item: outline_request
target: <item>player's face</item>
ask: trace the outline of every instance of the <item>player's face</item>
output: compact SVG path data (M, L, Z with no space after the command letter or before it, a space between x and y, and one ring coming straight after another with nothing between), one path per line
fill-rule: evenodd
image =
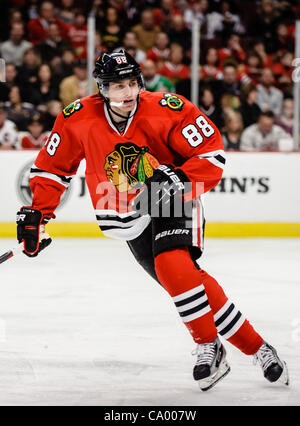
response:
M109 86L108 97L111 103L112 102L118 103L123 102L122 106L113 106L112 110L122 113L127 113L134 109L136 103L139 90L137 79L125 79L127 80L122 80L118 82L111 82Z

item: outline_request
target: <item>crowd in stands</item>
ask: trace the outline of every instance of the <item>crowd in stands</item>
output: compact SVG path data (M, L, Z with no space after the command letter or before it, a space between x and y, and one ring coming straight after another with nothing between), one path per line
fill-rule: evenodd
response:
M150 91L173 92L191 99L191 32L193 16L199 20L201 31L201 58L199 66L199 108L220 128L226 150L260 151L284 149L284 142L293 136L293 83L292 79L295 44L295 23L300 11L298 0L89 0L40 1L36 0L2 0L0 22L0 56L4 65L0 75L0 149L38 149L43 146L59 112L73 101L88 95L87 56L87 16L93 12L96 18L96 39L95 58L105 51L110 52L119 47L124 47L142 67L146 89Z

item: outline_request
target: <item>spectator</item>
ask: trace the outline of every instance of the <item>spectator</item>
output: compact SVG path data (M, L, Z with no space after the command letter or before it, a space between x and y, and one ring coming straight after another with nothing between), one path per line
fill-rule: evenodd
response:
M59 97L62 103L64 108L73 102L77 99L81 98L88 95L87 65L85 60L80 59L75 62L74 67L74 74L62 80L59 87ZM98 94L98 89L95 81L94 84L94 92Z
M293 86L292 75L294 70L293 63L293 55L290 51L286 51L281 54L278 62L273 65L273 73L276 79L277 87L286 94L290 93L291 95L293 92Z
M237 63L243 63L246 59L246 54L242 47L241 46L240 42L240 38L238 34L232 33L227 40L226 47L222 48L218 50L219 60L219 67L222 69L226 60L227 63L228 59L231 59Z
M162 67L158 69L159 74L164 76L168 78L174 85L180 80L189 78L190 74L189 68L183 64L183 50L181 46L176 44L172 44L170 48L169 60L165 62Z
M38 0L30 0L26 3L28 3L27 7L27 11L26 14L28 19L30 20L38 18Z
M97 30L95 32L95 46L94 57L95 59L99 57L105 50L102 45L101 33Z
M120 24L120 21L117 8L112 7L108 7L105 13L105 23L103 29L100 29L101 34L102 44L108 52L112 52L113 50L121 45L124 34Z
M58 95L56 87L52 83L52 72L50 66L46 63L41 64L38 70L38 79L36 84L32 86L32 102L36 107L39 112L45 112L47 108L46 106L49 101L56 99L58 99Z
M161 0L160 3L160 7L153 10L154 15L155 19L155 24L163 30L161 31L168 31L170 28L170 24L172 16L177 15L175 14L181 15L181 11L175 7L174 3L176 3L172 0Z
M9 93L9 101L4 104L7 110L7 118L15 123L19 131L25 131L27 127L28 122L34 113L34 108L33 104L27 102L23 102L23 101L20 89L18 86L12 86Z
M281 81L279 80L281 76L289 77L291 79L293 72L294 68L292 63L293 61L293 55L290 51L286 51L281 54L279 58L279 62L275 63L272 68L273 69L273 73L277 81Z
M17 147L18 135L15 123L7 119L7 114L4 103L0 101L0 150L3 149L12 149Z
M41 43L47 39L48 35L48 29L51 22L56 22L59 28L59 33L62 38L65 39L67 35L67 28L63 21L57 18L54 13L54 7L51 1L43 1L40 6L38 18L29 21L28 25L29 39L34 45Z
M200 24L200 28L201 36L204 38L208 37L207 36L207 16L209 4L208 5L208 0L198 0L200 1L193 2L188 4L184 9L184 21L186 25L189 30L192 30L192 24L194 17L198 20Z
M203 79L204 81L208 81L212 79L222 79L223 77L222 71L219 67L219 57L217 49L213 48L209 48L207 51L205 59L205 63L202 68L203 75Z
M24 53L21 66L18 69L18 73L22 79L22 87L28 90L32 84L36 83L37 79L37 75L38 69L41 63L41 59L35 48L29 48ZM30 98L30 93L29 96Z
M243 122L242 117L240 113L235 111L231 111L225 115L225 127L222 136L224 147L226 151L233 150L239 150L241 141L241 135L243 131Z
M44 132L44 127L43 122L39 115L33 115L31 119L29 120L26 132L21 135L20 140L21 149L41 149L47 141L48 136L48 132Z
M137 37L135 33L131 31L127 31L129 32L126 32L124 37L123 40L123 46L125 50L129 52L135 59L139 64L143 63L145 61L146 57L146 53L140 49L137 48L138 44L138 42Z
M244 151L279 151L279 140L289 137L287 133L279 126L274 123L274 114L270 111L261 113L257 124L253 124L245 129L242 134L241 139L240 149Z
M184 51L187 56L190 56L191 42L191 31L187 28L182 15L173 15L171 21L171 26L169 32L168 31L169 38L172 42L178 44L182 47Z
M61 60L53 69L53 84L57 87L58 87L61 81L65 78L72 75L73 73L73 65L75 60L75 56L74 51L70 48L65 48L62 53Z
M9 24L10 28L16 23L24 25L23 18L21 10L15 8L11 8L10 11Z
M253 49L260 57L262 61L263 68L270 67L272 67L273 63L272 55L266 53L265 46L262 40L260 39L258 39L253 45Z
M238 111L239 108L241 104L240 102L240 98L232 94L226 94L226 93L222 95L220 99L220 103L222 111L223 116L224 116L232 111Z
M153 92L175 92L175 88L171 81L165 77L157 74L157 70L156 65L151 59L147 59L142 65L142 71L145 83L146 90Z
M10 36L8 40L1 44L1 56L6 62L10 62L17 66L21 66L23 56L25 51L33 45L26 40L23 39L24 33L24 29L23 24L19 23L15 23L11 28L10 32Z
M68 25L68 32L67 32L70 43L74 51L76 58L82 58L87 59L87 27L85 13L84 15L83 11L77 10L74 17L74 22Z
M41 57L42 61L49 63L54 67L58 63L60 62L62 53L65 48L70 47L69 42L62 38L60 34L59 26L58 26L57 22L51 22L48 27L47 38L42 42L36 45L36 48Z
M106 0L92 0L92 11L95 15L96 19L96 27L100 33L102 28L103 28L105 20L105 12L107 7L106 2Z
M5 66L5 82L0 82L0 101L8 101L9 97L9 92L11 88L15 85L18 85L18 73L15 65L11 63L6 63Z
M244 34L245 29L241 22L239 15L233 13L230 2L223 0L220 5L220 12L215 11L208 14L207 19L207 39L213 39L219 37L226 38L233 32L237 34Z
M162 66L164 62L168 59L170 51L169 46L168 48L169 43L169 39L167 34L164 32L160 32L156 34L155 44L152 49L150 49L147 53L147 59L151 59L158 67Z
M294 44L293 39L289 33L288 27L285 23L281 22L277 25L276 31L276 35L273 40L273 44L272 51L277 54L276 55L277 57L281 55L282 53L287 51L292 52L294 51Z
M294 114L294 102L292 98L287 98L283 101L281 113L277 116L275 120L275 124L279 126L287 133L292 137L293 137Z
M125 16L124 17L129 27L135 26L136 25L140 23L140 14L141 6L144 7L144 4L141 5L141 0L125 0L124 8L124 12Z
M272 70L268 68L262 70L261 83L257 86L258 92L257 104L258 104L262 111L266 112L267 111L272 111L277 116L280 112L282 107L283 95L281 91L274 86L274 78Z
M61 4L60 8L56 11L56 16L62 21L66 24L73 24L75 19L74 2L74 0L61 0L59 3Z
M249 85L242 89L241 100L241 106L239 107L239 111L242 115L244 127L245 128L257 122L260 115L262 111L261 110L257 103L257 95L258 97L257 88L253 85Z
M141 23L134 26L131 30L137 35L138 43L138 47L145 52L152 48L155 44L155 40L156 34L160 31L159 27L155 25L153 11L150 9L145 9L141 14Z
M11 87L18 84L18 78L19 78L18 74L18 70L16 66L12 63L7 62L5 65L6 84L10 87Z
M54 125L56 119L58 115L62 110L63 109L62 104L59 100L53 100L48 102L47 106L47 110L45 114L43 114L43 119L44 127L45 131L51 131Z
M276 29L278 22L278 15L274 6L273 0L262 0L260 9L254 17L253 21L249 27L251 35L261 37L266 48L266 53L270 54L274 52L274 41L276 37Z
M238 76L237 69L236 65L228 63L230 64L225 65L223 71L223 80L215 80L211 82L211 87L213 88L216 98L220 100L223 95L231 95L235 97L239 98L243 84L239 81Z
M209 87L204 87L200 92L200 96L199 109L204 112L204 113L220 130L223 126L224 122L223 123L222 111L219 105L216 104L213 92L212 91Z
M261 58L259 54L253 50L247 54L247 57L245 65L240 65L239 68L239 74L241 79L247 83L245 84L252 84L256 85L259 84L263 67L262 59Z

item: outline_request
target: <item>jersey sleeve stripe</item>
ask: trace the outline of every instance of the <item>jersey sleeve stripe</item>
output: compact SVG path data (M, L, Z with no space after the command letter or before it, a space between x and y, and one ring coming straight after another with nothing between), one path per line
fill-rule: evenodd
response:
M222 169L224 169L224 168L226 161L225 154L223 150L218 150L210 152L209 152L198 155L199 158L201 159L205 159L209 161L214 165Z
M119 223L126 223L131 222L139 218L139 216L128 216L122 217L110 215L96 215L97 222L98 221L103 221L101 222L108 221L113 221Z
M104 210L96 209L95 212L96 216L111 217L125 218L126 217L135 216L137 212L133 211L122 213L120 213L115 210L107 209L108 210L102 209Z
M35 168L31 168L30 173L30 179L32 179L36 177L40 177L50 179L59 183L65 187L67 188L71 182L72 178L72 175L71 177L67 177L62 175L53 174L40 169Z
M129 221L125 222L112 220L97 220L98 224L101 228L101 229L105 228L105 230L116 227L122 228L131 227L135 224L140 222L140 217L127 222Z

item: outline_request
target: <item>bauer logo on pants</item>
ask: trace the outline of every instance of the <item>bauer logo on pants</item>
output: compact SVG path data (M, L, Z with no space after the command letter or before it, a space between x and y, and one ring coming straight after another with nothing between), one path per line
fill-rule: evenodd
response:
M164 231L160 233L158 233L155 237L155 241L159 239L167 236L176 235L185 235L183 234L189 235L190 231L191 230L183 229L173 229L171 230Z

